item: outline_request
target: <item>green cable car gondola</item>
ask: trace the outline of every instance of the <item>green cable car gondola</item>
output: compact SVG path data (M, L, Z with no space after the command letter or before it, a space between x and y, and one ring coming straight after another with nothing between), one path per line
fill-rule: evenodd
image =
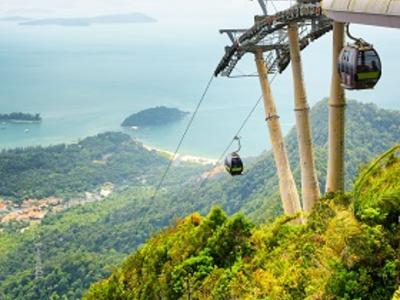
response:
M229 154L225 159L225 168L227 171L231 176L235 176L242 175L244 168L243 163L238 153L241 149L240 138L238 137L233 138L238 141L239 145L239 146L238 150Z
M351 39L355 40L355 44L350 44L343 48L338 59L338 70L340 74L342 86L346 89L351 90L373 89L381 77L382 71L381 61L377 52L372 45L360 39L354 38L349 32L349 25L347 25L347 34Z

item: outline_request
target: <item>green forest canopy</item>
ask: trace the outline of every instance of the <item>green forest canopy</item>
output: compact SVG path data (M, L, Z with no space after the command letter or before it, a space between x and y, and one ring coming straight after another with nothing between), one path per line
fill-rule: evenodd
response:
M142 300L219 299L391 299L399 285L400 263L400 225L398 221L400 213L400 158L388 153L361 174L352 193L345 195L329 196L318 203L309 217L306 225L295 225L290 222L293 217L281 217L271 224L266 224L256 229L241 213L229 217L219 208L213 208L206 218L194 213L155 236L123 263L122 267L115 270L109 278L94 285L84 296L84 300L138 299Z
M1 228L0 239L0 277L0 299L13 300L58 299L64 296L70 299L78 299L91 283L108 276L115 265L161 228L170 225L173 220L196 211L206 214L213 204L218 204L230 215L241 211L253 222L264 224L267 220L271 221L282 212L278 192L272 155L269 151L248 163L246 175L233 179L225 174L211 178L204 185L199 186L198 175L202 171L197 167L190 169L176 164L155 202L149 200L153 194L154 181L158 183L161 174L156 172L147 185L136 186L134 181L130 189L116 193L101 203L79 206L57 214L50 213L39 226L20 232L27 224L12 223ZM374 105L349 101L347 112L347 121L346 170L348 187L350 187L360 167L375 156L400 141L400 112L379 109ZM326 101L322 101L312 109L313 133L316 149L319 179L323 188L326 169L327 118L328 112ZM291 131L285 139L297 182L300 174L297 164L297 139L295 131ZM35 281L34 269L36 258L35 240L40 233L42 246L42 258L44 275L40 282ZM208 263L209 257L196 259L188 264L200 265ZM115 142L110 143L108 138L104 138L104 145L99 145L93 148L106 149ZM25 154L24 149L19 149L22 158ZM141 160L141 164L148 164L148 160ZM94 138L95 144L103 142ZM39 171L31 176L40 176ZM142 155L139 149L138 156Z
M169 195L173 203L181 203L181 208L191 203L190 209L205 214L210 207L210 201L221 206L230 215L240 210L257 223L263 223L267 220L271 221L278 215L282 213L281 203L279 195L275 164L272 152L270 150L249 162L245 161L246 169L243 176L232 178L226 175L209 178L201 188L188 186L180 191ZM346 190L350 189L361 167L375 157L400 141L400 111L382 109L373 104L365 104L354 101L348 101L346 111L346 128L345 167ZM311 110L312 131L316 161L317 173L321 190L324 193L327 164L328 124L328 110L327 99L317 103ZM289 158L299 191L300 191L300 172L297 135L294 127L285 138Z
M159 126L164 125L178 121L185 117L189 113L180 110L176 108L170 108L163 106L159 106L161 107L150 108L131 115L124 120L121 125L123 127L136 127L155 126Z
M125 185L135 186L140 185L154 185L158 180L168 161L166 157L161 156L157 152L147 150L139 143L134 141L126 134L115 132L110 132L89 137L77 143L68 145L63 144L47 147L34 147L20 148L0 151L0 196L18 202L30 198L40 199L51 196L57 196L67 198L80 192L91 191L105 183L110 182L118 186ZM194 172L201 169L194 166L184 165L178 170L184 175L190 176Z

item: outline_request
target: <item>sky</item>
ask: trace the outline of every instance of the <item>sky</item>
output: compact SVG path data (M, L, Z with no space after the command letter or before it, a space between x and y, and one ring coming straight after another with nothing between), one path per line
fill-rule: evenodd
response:
M248 28L253 25L254 15L262 13L256 0L142 0L0 0L0 16L20 16L38 18L67 17L86 17L100 15L142 12L160 21L152 26L136 24L124 30L117 26L92 26L85 28L51 26L44 28L32 26L19 26L5 22L1 22L0 39L4 41L3 35L8 35L22 50L27 45L41 49L42 53L52 53L54 40L62 45L76 44L86 51L92 47L104 47L108 51L108 42L112 43L112 48L125 53L127 45L139 43L143 46L155 49L154 53L145 52L143 58L153 70L157 70L158 80L164 82L174 78L178 80L188 72L194 73L196 78L185 91L200 93L204 83L224 53L224 47L230 43L227 37L217 33L219 28ZM355 25L351 27L353 34L373 43L383 59L384 73L378 87L372 91L354 92L345 93L349 98L376 103L385 108L398 109L399 90L397 76L400 63L396 58L400 50L400 36L397 29ZM316 42L312 43L302 53L305 80L310 105L329 95L331 71L331 34L327 34ZM253 98L259 97L259 88L255 78L235 79L218 78L219 82L214 95L210 95L210 99L216 98L233 93L248 100L245 105L252 105ZM286 72L279 76L274 84L274 94L278 107L282 111L285 100L293 98L290 67ZM237 69L247 74L255 73L254 59L252 55L247 55L239 64ZM159 66L154 58L159 58L155 53L162 53L162 62L170 63L163 73L158 70ZM176 77L165 78L164 74L177 67ZM139 87L142 91L148 89L152 93L153 84L149 79L149 83ZM215 106L214 102L209 101L210 105ZM286 5L290 5L290 1L285 1ZM3 47L10 47L3 42ZM194 69L185 68L192 65ZM175 95L175 89L170 95ZM137 54L132 52L133 58Z
M59 16L90 16L100 14L119 13L136 11L148 14L158 18L166 19L164 18L191 19L204 19L208 15L208 21L212 21L220 18L230 19L239 18L243 19L254 14L258 9L257 2L251 3L251 0L204 0L200 1L190 0L91 0L2 0L0 3L0 11L4 13L11 10L20 9L43 9L48 10L48 15ZM44 11L41 15L45 15Z
M0 0L0 15L17 15L46 18L51 17L75 17L82 16L87 17L106 14L116 14L134 12L139 12L147 14L152 17L157 19L161 22L178 25L183 25L189 28L193 28L196 26L202 26L218 28L246 28L252 25L253 21L253 16L262 12L256 0L157 0ZM295 1L287 0L289 1L279 1L274 6L287 6ZM272 11L274 8L271 6L268 8Z
M38 18L67 17L90 17L98 15L131 13L136 12L144 13L158 20L162 26L158 38L186 40L201 39L208 39L217 40L222 46L229 43L228 37L218 35L218 29L235 28L250 28L254 23L254 15L261 14L261 10L256 0L146 0L0 0L0 16L18 16ZM353 32L368 40L386 45L393 43L397 45L400 41L396 29L355 25L351 27ZM283 1L273 1L274 7L270 3L268 9L273 13L276 8L279 10L292 4L296 1L289 0ZM323 50L329 51L329 47Z

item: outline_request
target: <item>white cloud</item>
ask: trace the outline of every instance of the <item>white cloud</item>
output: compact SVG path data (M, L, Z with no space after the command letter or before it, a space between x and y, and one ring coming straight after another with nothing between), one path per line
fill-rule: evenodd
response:
M38 17L65 17L72 16L76 17L83 16L87 17L95 15L134 12L140 12L145 13L157 19L161 22L190 28L207 26L217 28L241 28L253 25L253 16L261 12L256 0L150 0L2 0L0 3L0 12L4 12L17 9L25 9L25 12L20 14L23 16ZM49 11L48 13L37 11L37 9L44 9ZM31 9L29 14L26 9Z
M95 13L120 12L128 10L134 10L163 15L182 17L195 17L199 15L203 16L224 16L232 14L236 15L240 15L252 12L256 9L256 4L246 0L204 0L200 1L194 0L171 0L167 1L163 0L3 0L0 4L0 9L3 11L20 8L24 8L47 9L56 11L60 14L68 14L73 13L83 15Z

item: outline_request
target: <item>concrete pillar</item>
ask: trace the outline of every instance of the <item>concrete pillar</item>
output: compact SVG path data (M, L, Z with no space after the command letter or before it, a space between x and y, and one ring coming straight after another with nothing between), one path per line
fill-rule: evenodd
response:
M320 190L316 172L314 155L312 137L310 125L309 110L303 76L299 39L297 23L293 23L288 26L288 33L290 46L291 62L293 78L294 88L296 121L299 150L301 173L301 180L302 192L303 208L305 212L310 212L313 206L320 198Z
M344 191L344 157L345 135L345 107L346 105L344 89L341 85L340 75L337 69L337 61L344 44L344 23L334 22L333 27L333 57L331 91L329 102L329 125L328 172L327 177L326 192L337 192Z
M292 215L302 211L298 194L293 175L290 166L281 130L279 119L268 79L268 74L264 59L262 49L257 49L255 53L255 58L263 96L266 119L268 126L269 132L279 180L280 193L285 213ZM297 222L301 223L302 219L298 219Z

